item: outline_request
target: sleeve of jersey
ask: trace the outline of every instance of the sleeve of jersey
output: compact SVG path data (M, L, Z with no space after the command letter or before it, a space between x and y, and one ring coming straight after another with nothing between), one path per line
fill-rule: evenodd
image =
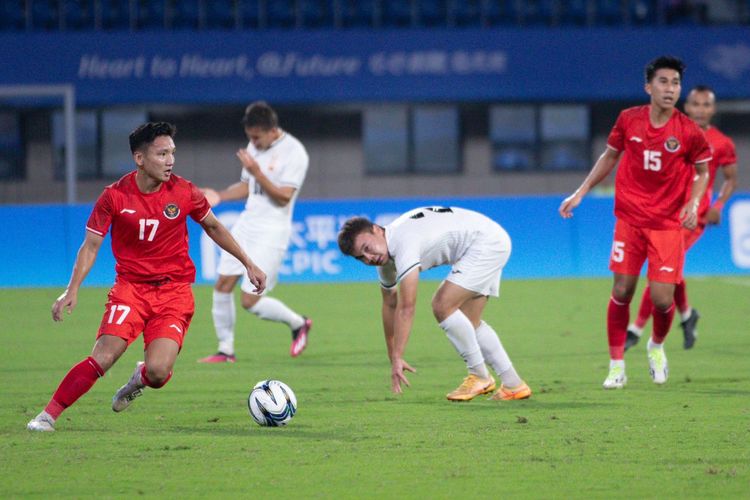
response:
M288 186L300 189L303 184L308 169L309 159L304 150L298 150L289 158L288 163L281 176L279 181L282 186Z
M695 164L711 160L712 158L712 153L709 145L704 135L697 125L695 125L692 136L692 147L688 157L688 162L691 164Z
M191 218L196 221L199 222L203 221L209 214L211 212L211 208L203 192L193 184L189 183L191 191L190 193L192 209L190 213Z
M620 113L608 137L607 142L607 146L612 149L621 153L624 149L624 122L625 120L622 113Z
M113 201L110 194L110 189L105 189L97 200L86 224L86 230L103 237L107 234L112 221L113 207Z
M722 166L731 165L737 163L736 147L734 143L731 139L727 138L725 145L723 149L723 154L719 161L719 165Z
M398 284L395 265L393 261L391 261L383 266L378 266L377 269L380 284L382 288L387 289L392 289Z

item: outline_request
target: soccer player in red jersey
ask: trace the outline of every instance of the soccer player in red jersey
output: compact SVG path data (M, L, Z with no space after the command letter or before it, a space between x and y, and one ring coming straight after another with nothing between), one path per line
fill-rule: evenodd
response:
M191 285L195 278L195 267L188 254L187 216L197 221L214 241L242 262L251 281L260 293L265 287L266 276L245 254L226 228L215 217L203 193L190 182L172 173L175 159L174 125L161 122L141 125L130 134L130 146L137 169L106 188L97 201L87 223L85 239L79 250L68 287L52 306L52 316L55 321L62 321L64 309L70 314L76 305L79 288L93 265L107 231L111 229L112 249L116 262L116 281L109 293L103 316L91 355L73 367L63 379L44 410L26 425L32 431L54 431L54 423L61 413L90 389L118 359L138 336L143 332L145 362L139 362L129 381L113 396L112 409L117 412L124 410L147 387L160 388L170 380L173 366L195 310Z
M608 138L607 147L579 188L560 204L559 213L564 218L571 218L575 209L590 190L608 176L620 160L615 181L615 211L616 221L609 267L615 275L607 313L607 329L610 357L609 373L603 384L605 389L623 388L627 381L624 360L624 348L629 317L629 305L635 290L642 265L648 259L648 277L654 309L653 333L649 341L648 356L651 377L656 384L666 383L668 372L667 359L663 349L663 342L670 328L674 313L673 300L675 285L681 281L684 256L684 244L681 227L692 229L697 225L698 208L708 182L708 164L711 154L707 141L695 122L675 108L680 95L684 63L675 57L660 56L645 67L645 92L650 95L650 104L626 109L621 112ZM684 185L695 175L687 202Z
M709 164L709 180L707 189L698 210L698 224L694 230L683 229L686 252L701 237L707 224L715 225L720 223L722 208L734 192L737 181L737 160L735 146L732 140L710 123L716 112L715 95L711 88L704 85L693 87L685 103L685 110L688 116L696 122L703 131L712 150L713 158ZM675 304L680 314L684 340L683 347L688 350L693 347L697 337L697 322L700 316L697 310L689 305L684 278L675 288ZM627 328L626 350L636 344L640 338L644 327L653 310L653 305L650 299L650 291L648 285L644 290L637 319ZM724 179L716 201L712 204L712 189L719 169L721 169Z

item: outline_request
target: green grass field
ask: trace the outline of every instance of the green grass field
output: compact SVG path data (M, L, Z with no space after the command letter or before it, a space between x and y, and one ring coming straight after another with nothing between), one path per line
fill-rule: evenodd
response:
M62 415L55 433L29 433L24 426L46 403L64 373L90 352L107 290L84 289L77 310L61 324L51 322L49 308L61 289L0 290L0 340L6 352L0 387L0 497L152 497L449 498L605 498L750 498L750 278L689 279L690 300L701 312L699 341L692 351L684 351L677 321L667 342L671 380L662 388L652 384L648 372L644 341L627 354L629 384L623 391L605 391L600 387L609 365L604 327L610 280L504 281L501 299L489 303L485 317L498 331L520 374L535 391L531 400L505 403L477 400L464 404L447 402L444 397L465 375L464 365L430 315L429 301L437 283L422 283L417 316L406 358L419 372L410 376L412 387L399 397L389 393L389 369L380 327L378 287L374 284L278 286L275 294L315 320L308 349L298 360L288 356L288 330L238 311L237 364L217 366L198 365L196 359L216 350L210 315L211 288L196 287L197 312L171 382L160 391L150 390L122 415L110 411L110 396L126 381L143 352L140 340L80 401ZM260 428L247 414L246 398L255 381L278 377L296 390L299 411L287 428Z

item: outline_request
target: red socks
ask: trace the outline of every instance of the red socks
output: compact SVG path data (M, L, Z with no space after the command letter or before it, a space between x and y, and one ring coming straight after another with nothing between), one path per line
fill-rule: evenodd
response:
M609 302L607 313L607 329L610 357L612 360L622 360L624 356L624 347L626 339L626 332L629 320L629 302L622 302L618 301L612 296Z
M651 286L647 285L644 290L641 301L637 317L634 325L642 329L644 328L653 311L654 307L650 295L650 287Z
M74 366L65 376L45 409L45 411L55 419L68 407L75 403L80 397L90 390L98 378L102 376L104 372L100 366L91 356Z
M171 378L173 371L170 371L166 378L160 383L156 384L150 381L147 376L146 364L143 364L141 370L141 380L143 384L149 387L157 389L163 387Z
M683 280L675 286L674 300L677 308L681 313L687 311L689 306L685 281Z
M666 311L662 311L657 308L653 308L653 328L652 341L655 343L660 344L664 342L664 340L668 333L671 326L675 311L675 306L673 302Z

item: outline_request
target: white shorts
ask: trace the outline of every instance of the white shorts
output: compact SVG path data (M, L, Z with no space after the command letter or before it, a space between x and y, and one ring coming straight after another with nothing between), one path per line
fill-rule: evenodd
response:
M245 252L250 258L267 276L267 282L264 294L271 291L278 282L278 275L286 252L289 236L286 232L272 231L262 231L244 222L242 216L231 228L232 236L237 240ZM222 249L217 270L218 275L233 276L242 276L241 286L242 292L253 294L254 285L248 279L245 268L240 261L230 254Z
M512 247L510 237L504 229L498 225L495 232L483 235L473 242L466 252L452 267L446 279L456 285L484 296L499 296L500 283L502 271L510 256Z

